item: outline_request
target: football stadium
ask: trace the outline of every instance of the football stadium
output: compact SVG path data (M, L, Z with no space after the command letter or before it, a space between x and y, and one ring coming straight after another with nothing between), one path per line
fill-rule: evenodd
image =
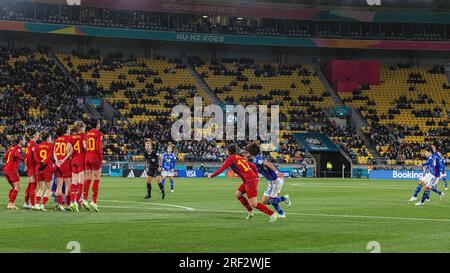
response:
M450 1L441 0L74 0L0 0L0 253L418 253L450 252L450 197L448 191L446 166L450 158Z

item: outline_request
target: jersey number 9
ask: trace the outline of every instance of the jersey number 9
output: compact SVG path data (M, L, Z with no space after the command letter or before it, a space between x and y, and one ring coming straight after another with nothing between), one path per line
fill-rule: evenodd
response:
M47 157L47 151L45 150L41 150L39 153L41 159L41 163L44 163L46 161Z

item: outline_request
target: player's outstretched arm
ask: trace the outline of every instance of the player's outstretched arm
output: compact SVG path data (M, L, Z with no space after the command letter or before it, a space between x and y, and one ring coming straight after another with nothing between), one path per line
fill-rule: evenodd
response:
M279 171L272 162L270 162L266 160L264 162L265 167L266 166L277 174L277 177L282 178L285 176L280 172Z
M212 178L216 176L221 173L230 166L231 166L232 160L230 156L224 163L221 167L212 174L208 175L208 178Z

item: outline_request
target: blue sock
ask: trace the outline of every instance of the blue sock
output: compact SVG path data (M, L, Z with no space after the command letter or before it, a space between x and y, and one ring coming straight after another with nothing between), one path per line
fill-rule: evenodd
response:
M162 179L161 183L164 188L165 182L165 178L162 178Z
M447 189L448 186L447 179L445 178L443 178L444 184Z
M174 183L173 179L170 179L170 182L171 190L175 189L174 188Z
M440 195L441 195L441 193L438 189L437 187L433 187L432 190L434 192Z
M277 204L278 203L285 201L287 199L283 196L279 197L273 198L272 199L276 200Z
M412 196L416 198L422 189L422 185L418 185L415 190L413 194L414 195Z
M421 201L421 203L424 203L426 199L430 198L429 197L430 190L429 192L429 190L425 190L427 191L424 191Z
M274 208L276 210L278 214L283 215L284 213L281 207L277 201L278 198L271 198L269 201L269 202Z

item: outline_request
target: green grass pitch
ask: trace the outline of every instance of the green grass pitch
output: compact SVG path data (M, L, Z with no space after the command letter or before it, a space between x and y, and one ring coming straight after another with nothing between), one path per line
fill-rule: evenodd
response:
M81 252L264 252L369 252L366 245L371 241L379 242L382 252L448 252L450 236L450 201L444 197L442 201L432 192L431 201L421 208L407 202L417 182L327 179L287 179L283 191L290 194L293 204L291 208L284 206L287 217L274 223L267 223L268 217L259 212L252 220L245 220L246 212L238 201L234 199L234 192L240 182L236 179L215 178L211 180L201 179L176 179L175 193L168 192L166 200L161 200L158 188L153 186L153 198L150 202L143 199L146 192L144 179L103 178L100 187L99 207L100 213L82 211L78 213L53 211L53 200L48 201L47 212L38 212L22 210L10 211L6 209L8 186L3 176L0 180L0 252L70 252L67 248L68 241L80 242ZM26 184L22 178L21 190L16 203L22 207L23 193ZM261 195L266 185L266 181L262 179L259 188Z

